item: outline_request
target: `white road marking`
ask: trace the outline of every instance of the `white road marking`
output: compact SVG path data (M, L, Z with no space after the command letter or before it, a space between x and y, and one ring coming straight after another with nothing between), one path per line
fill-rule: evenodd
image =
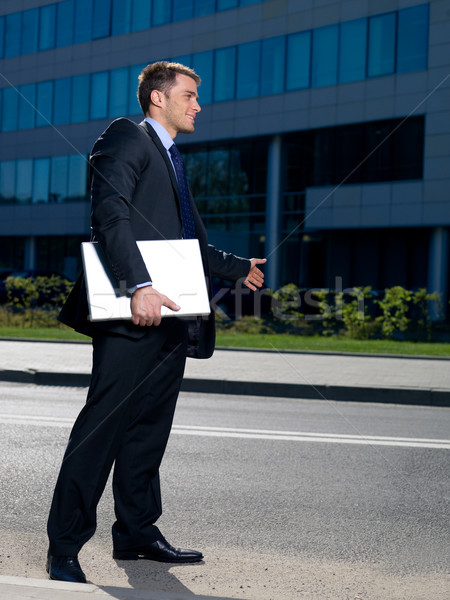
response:
M214 437L248 439L257 439L298 442L316 442L327 443L406 447L417 448L450 449L450 440L444 439L409 438L402 437L368 436L349 434L312 433L304 432L217 427L174 425L172 429L172 434ZM73 418L8 414L0 414L0 424L29 425L51 427L71 427L74 422Z

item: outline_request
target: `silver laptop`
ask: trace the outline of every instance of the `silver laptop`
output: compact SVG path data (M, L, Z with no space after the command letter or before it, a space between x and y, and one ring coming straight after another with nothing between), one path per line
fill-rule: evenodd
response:
M180 311L173 311L166 307L162 306L162 317L173 316L197 316L210 314L210 307L198 239L187 240L172 240L138 241L138 246L151 277L155 289L164 294L180 306ZM118 289L118 283L111 274L99 244L95 242L83 242L81 246L86 282L89 308L91 321L131 319L130 295L123 289Z

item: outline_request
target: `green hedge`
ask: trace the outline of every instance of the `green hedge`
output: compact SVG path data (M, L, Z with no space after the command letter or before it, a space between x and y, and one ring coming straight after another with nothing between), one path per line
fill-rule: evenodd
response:
M270 315L264 317L252 316L245 316L234 321L218 320L219 331L242 333L291 333L295 335L306 335L343 336L354 339L382 339L431 341L434 329L430 313L432 305L440 307L440 296L435 293L431 294L424 289L413 291L397 286L386 289L381 293L376 292L370 287L359 287L348 290L336 292L325 289L303 290L291 283L274 292L269 292L272 298Z

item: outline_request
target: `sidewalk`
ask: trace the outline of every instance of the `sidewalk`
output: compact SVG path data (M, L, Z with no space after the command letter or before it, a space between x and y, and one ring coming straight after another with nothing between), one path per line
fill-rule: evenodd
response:
M104 600L112 599L123 600L233 600L222 597L187 594L159 592L153 592L149 590L106 586L99 587L92 584L67 583L63 582L17 577L0 576L0 597L6 600Z
M225 349L218 349L210 360L198 360L188 359L182 390L200 393L212 393L369 402L450 406L450 358L407 357L403 356L356 355ZM24 341L2 339L0 343L0 381L66 386L88 386L91 364L91 347L89 343Z

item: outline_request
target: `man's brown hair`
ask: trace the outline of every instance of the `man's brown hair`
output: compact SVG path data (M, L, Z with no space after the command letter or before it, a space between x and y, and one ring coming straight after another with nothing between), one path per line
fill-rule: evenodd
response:
M179 63L163 61L159 61L152 64L147 65L142 71L139 76L139 82L137 94L138 101L145 116L148 111L150 103L150 95L153 90L157 90L163 92L167 97L170 89L175 83L177 74L187 75L193 79L199 86L201 82L200 77L191 69Z

